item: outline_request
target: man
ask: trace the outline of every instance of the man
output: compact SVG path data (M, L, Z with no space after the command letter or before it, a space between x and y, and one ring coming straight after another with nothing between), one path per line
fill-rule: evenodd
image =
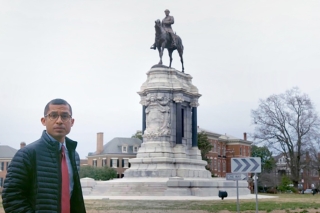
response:
M174 17L169 15L170 13L171 12L167 9L164 11L166 16L162 21L162 25L163 27L166 31L171 36L172 42L172 46L175 47L176 47L175 35L172 29L171 25L174 24ZM152 49L156 49L156 40L155 43L149 48Z
M72 109L69 103L62 99L54 99L47 104L44 110L44 117L40 120L46 128L43 132L41 138L18 151L10 163L7 173L2 194L3 203L3 207L6 213L42 213L46 212L55 213L86 213L82 192L78 171L80 163L80 159L78 154L75 150L77 143L66 137L74 123L72 116Z

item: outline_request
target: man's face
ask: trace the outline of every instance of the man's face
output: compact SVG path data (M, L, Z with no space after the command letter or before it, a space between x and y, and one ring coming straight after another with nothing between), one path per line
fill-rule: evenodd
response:
M73 126L74 120L75 119L71 118L71 114L70 109L68 105L49 105L49 109L46 116L40 119L42 123L45 127L46 125L46 130L48 134L57 140L57 141L62 142L64 141L65 137L70 131L72 126Z
M170 12L169 11L165 11L165 15L168 16Z

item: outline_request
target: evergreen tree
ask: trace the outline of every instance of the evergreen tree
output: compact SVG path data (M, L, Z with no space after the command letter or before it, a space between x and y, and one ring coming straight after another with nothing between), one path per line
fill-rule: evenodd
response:
M209 165L211 162L211 161L207 156L207 155L209 152L213 147L211 143L209 142L207 134L205 132L202 132L198 133L198 147L201 152L202 160L208 161L207 162Z

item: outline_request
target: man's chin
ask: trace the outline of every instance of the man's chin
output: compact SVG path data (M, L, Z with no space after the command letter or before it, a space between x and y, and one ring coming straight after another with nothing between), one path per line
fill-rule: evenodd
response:
M51 135L53 138L60 142L64 142L63 141L66 135L65 133L58 133L56 132L52 135Z

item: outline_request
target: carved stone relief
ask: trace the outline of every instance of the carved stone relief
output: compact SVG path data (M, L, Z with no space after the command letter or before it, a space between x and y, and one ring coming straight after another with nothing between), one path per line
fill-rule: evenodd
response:
M147 107L145 111L146 115L146 129L144 132L144 137L151 138L153 138L161 136L169 136L171 133L170 111L170 105L169 107L170 100L168 97L164 96L159 97L154 96L150 96L145 99L146 103L145 101Z

